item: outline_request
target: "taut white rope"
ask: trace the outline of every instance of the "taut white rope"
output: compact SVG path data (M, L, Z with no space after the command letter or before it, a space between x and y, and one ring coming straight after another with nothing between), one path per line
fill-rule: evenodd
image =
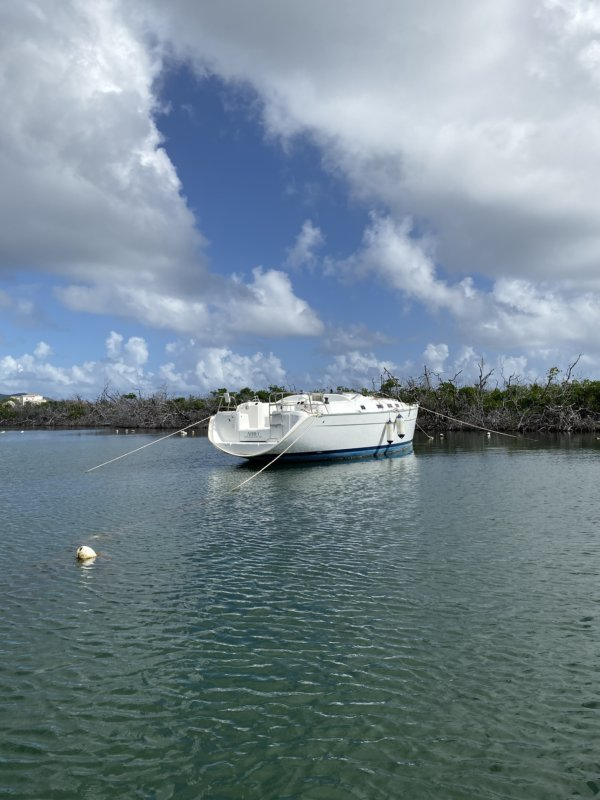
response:
M428 409L421 405L420 408L428 412L447 419L458 422L465 425L498 435L505 436L510 438L525 439L529 439L529 437L525 437L521 435L510 434L490 429L444 414ZM532 442L537 440L531 439Z
M166 435L141 446L107 461L93 467L85 471L87 473L114 462L164 440L189 429L190 428L203 423L210 419L210 416L193 423L183 428Z
M259 470L251 476L243 481L238 485L230 489L226 493L235 491L239 489L244 485L256 477L274 463L282 456L303 436L316 420L316 417L312 417L308 422L304 430L279 454Z

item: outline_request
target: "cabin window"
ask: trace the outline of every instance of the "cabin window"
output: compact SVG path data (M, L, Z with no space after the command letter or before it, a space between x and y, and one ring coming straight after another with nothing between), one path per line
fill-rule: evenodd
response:
M362 405L359 407L363 410L366 410L366 407L363 405Z
M382 404L378 403L377 404L377 408L383 409L385 407Z

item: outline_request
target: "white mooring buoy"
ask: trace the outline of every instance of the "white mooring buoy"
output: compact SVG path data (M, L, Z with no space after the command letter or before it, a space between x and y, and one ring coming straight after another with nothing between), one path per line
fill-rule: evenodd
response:
M87 546L80 546L77 550L76 555L78 560L86 560L96 558L97 554L91 547Z

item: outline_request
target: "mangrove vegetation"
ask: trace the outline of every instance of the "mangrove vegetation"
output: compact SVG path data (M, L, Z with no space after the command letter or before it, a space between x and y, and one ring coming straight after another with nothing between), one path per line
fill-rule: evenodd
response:
M481 360L477 380L467 384L461 382L460 373L450 378L426 369L418 379L399 380L386 370L375 387L357 389L342 386L322 388L318 391L359 391L366 394L376 393L420 404L419 427L429 433L453 430L468 430L473 426L505 432L580 432L600 430L600 381L572 378L573 365L564 372L553 366L542 380L527 383L514 376L498 380ZM96 400L88 400L79 396L62 400L49 399L39 404L15 402L6 395L0 397L0 428L110 428L122 430L176 430L197 424L197 431L206 431L209 418L217 409L227 388L221 388L204 397L172 397L164 389L150 394L112 392L108 386ZM277 385L263 389L244 388L232 395L236 403L253 399L267 400L285 389Z

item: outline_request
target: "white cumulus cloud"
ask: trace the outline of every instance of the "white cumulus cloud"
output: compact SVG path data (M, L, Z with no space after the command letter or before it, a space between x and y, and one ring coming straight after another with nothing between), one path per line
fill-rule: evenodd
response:
M116 0L31 0L23 3L1 5L0 12L0 190L0 272L12 277L19 271L45 272L61 278L54 293L65 306L76 312L115 315L183 333L208 334L218 328L226 334L230 293L235 304L239 286L208 271L206 243L183 194L181 183L154 120L159 108L156 92L157 82L165 63L166 51L149 43L161 32L132 24L131 14L136 6ZM291 283L286 283L284 301L289 305L291 328L279 305L271 309L269 292L261 294L261 308L265 315L277 314L284 334L312 335L310 328L297 325L297 314L316 319L305 301L294 301ZM235 330L244 333L244 315L235 316ZM257 327L256 312L247 318L252 331ZM21 318L34 314L31 300L29 310L20 309ZM256 280L247 290L251 295L257 291ZM2 306L12 302L4 292Z
M226 348L208 348L203 351L202 357L198 361L195 369L198 385L204 390L225 387L234 391L238 390L244 387L257 388L265 388L271 385L284 385L286 378L286 373L278 358L272 354L265 355L258 353L251 356L237 354Z
M327 368L323 376L322 381L324 387L335 389L339 385L352 389L378 389L387 369L394 375L399 371L397 367L393 362L379 360L374 354L357 351L351 351L347 353L336 355Z
M287 258L286 265L293 268L304 266L312 267L317 261L315 252L325 241L324 236L320 229L313 224L310 220L306 220L303 224L302 228L292 248L289 249Z
M228 81L252 86L261 100L265 130L284 141L306 135L322 150L325 167L346 180L354 197L381 210L366 233L363 250L350 260L353 269L366 268L430 311L447 310L465 334L490 347L580 343L580 347L598 352L590 321L599 309L600 275L600 108L594 100L600 83L598 48L600 10L587 0L482 0L475 5L469 0L396 3L380 0L368 5L337 0L324 4L309 0L301 5L266 0L224 6L173 0L168 6L149 0L138 13L202 75L209 71ZM308 230L290 253L291 263L314 257ZM528 287L541 305L522 309L523 300L506 295L509 287ZM487 278L491 288L482 291L480 277Z
M265 336L283 336L287 335L312 336L320 334L324 329L323 323L306 302L295 296L290 279L286 273L278 270L267 270L257 267L252 272L252 282L244 284L239 280L239 287L244 290L239 295L231 297L221 312L227 317L227 329L240 332L247 332Z
M441 372L444 370L449 353L449 348L445 343L438 344L429 343L424 352L424 356L426 363L432 371Z
M143 5L145 17L182 57L193 61L202 75L207 68L229 80L251 83L262 99L265 125L274 136L309 135L324 150L326 163L346 176L358 196L386 204L400 219L409 213L438 235L438 258L451 270L558 278L567 270L572 277L598 286L597 264L600 253L598 174L600 159L600 110L593 100L600 78L597 54L598 7L584 0L554 1L482 0L475 5L469 0L396 3L380 0L368 5L337 0L324 4L309 0L301 5L264 0L251 4L194 4L186 0L173 0L167 5L150 0Z

